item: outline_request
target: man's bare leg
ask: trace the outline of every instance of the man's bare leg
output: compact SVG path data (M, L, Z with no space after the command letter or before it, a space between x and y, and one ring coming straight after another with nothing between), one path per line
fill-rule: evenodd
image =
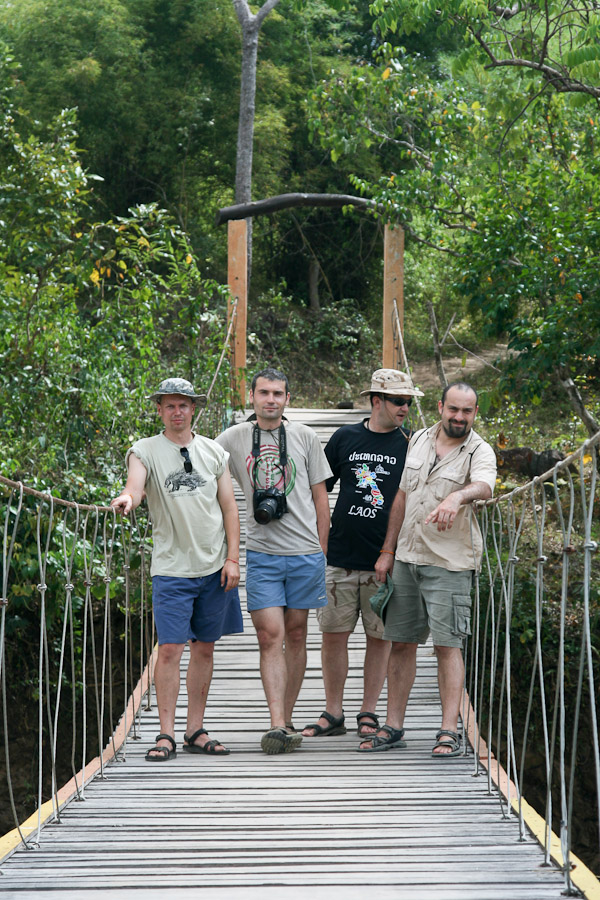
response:
M258 639L260 655L260 673L270 714L271 728L285 727L285 700L288 676L284 650L285 627L284 622L284 611L282 607L272 607L253 611L251 615Z
M213 670L214 642L205 642L198 641L189 643L190 656L186 680L188 701L186 734L191 735L199 729L203 728L204 717L209 689L211 683ZM203 746L211 738L207 735L201 735L193 742L199 746ZM218 751L226 749L219 744L214 748Z
M158 657L154 672L154 678L160 727L160 732L174 736L176 705L180 687L180 660L186 644L170 644L166 643L158 646ZM162 739L157 742L157 747L165 747L171 750L172 746L169 741ZM162 754L156 753L149 750L149 756L162 757Z
M306 646L307 632L308 610L286 608L284 616L285 636L285 642L284 655L287 673L287 679L284 700L284 724L292 721L294 707L303 682L306 667L307 655Z
M343 699L343 693L348 671L348 642L351 631L336 633L323 633L321 650L322 670L325 692L325 708L333 717L338 718L342 715ZM320 716L317 724L325 728L330 727L332 723ZM314 728L305 728L302 733L305 736L310 737L314 736Z
M460 648L436 646L435 651L438 662L438 680L442 709L442 720L441 729L457 732L460 706L464 685L464 678L465 672L462 652ZM438 748L433 752L437 755L443 755L451 752L451 748L447 746Z
M386 724L395 729L402 729L408 700L416 674L416 666L417 644L402 643L392 642L387 671L388 687L388 698ZM366 748L370 746L370 738L360 744L360 748ZM390 737L383 731L378 731L379 736L386 738Z
M364 686L363 701L359 712L375 712L386 677L391 648L391 642L386 640L366 635L366 648L364 664ZM365 719L361 725L362 731L368 733L376 733L377 729L369 725L368 720Z

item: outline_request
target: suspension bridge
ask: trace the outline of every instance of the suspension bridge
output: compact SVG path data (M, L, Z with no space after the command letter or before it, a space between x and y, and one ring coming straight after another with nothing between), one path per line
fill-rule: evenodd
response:
M466 651L467 675L462 713L465 755L450 761L431 760L430 749L440 716L434 655L428 646L419 652L417 681L408 707L407 749L366 757L356 754L357 734L308 740L293 754L270 758L260 751L259 739L267 724L255 636L248 619L245 633L219 641L207 713L207 727L233 750L226 759L181 755L164 766L149 766L142 756L159 729L152 687L154 651L147 585L150 526L142 515L130 522L118 519L110 508L77 505L2 479L3 560L0 617L0 668L5 784L1 792L11 806L16 826L0 840L0 887L7 897L29 898L49 891L76 897L187 896L201 889L206 898L298 896L324 897L337 887L348 897L415 898L557 898L567 894L599 899L599 752L592 635L597 609L597 436L546 475L478 509L486 549L474 605L473 637ZM36 746L25 746L12 729L8 711L12 670L18 668L18 624L11 620L17 597L26 594L38 625L39 675L24 712L37 726ZM311 619L307 673L295 714L297 728L315 719L323 707L318 630ZM359 709L364 634L353 635L345 705L348 724ZM290 410L292 415L315 427L324 443L337 427L361 414L349 411ZM15 751L31 757L36 811L21 822L23 785L11 779ZM61 617L62 639L48 641L49 614ZM186 698L183 680L177 718L181 743ZM527 596L528 621L516 619L512 608ZM514 664L514 647L526 641L529 653ZM525 800L534 777L537 811ZM576 853L581 845L590 864L586 866ZM582 801L590 810L582 821Z

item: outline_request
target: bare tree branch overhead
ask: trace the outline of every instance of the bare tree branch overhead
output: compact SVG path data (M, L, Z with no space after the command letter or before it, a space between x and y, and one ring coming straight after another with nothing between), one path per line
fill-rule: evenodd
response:
M247 203L241 203L218 210L215 221L217 226L231 220L237 220L254 216L268 214L285 209L299 207L322 207L339 208L345 206L351 206L368 209L375 209L377 205L373 201L352 195L340 194L324 194L288 193L258 201Z

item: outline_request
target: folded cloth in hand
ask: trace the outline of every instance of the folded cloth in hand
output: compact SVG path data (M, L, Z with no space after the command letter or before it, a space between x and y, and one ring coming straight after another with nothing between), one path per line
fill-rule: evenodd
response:
M386 582L380 586L376 593L370 598L370 605L374 612L385 622L385 609L393 591L393 581L388 573L386 576Z

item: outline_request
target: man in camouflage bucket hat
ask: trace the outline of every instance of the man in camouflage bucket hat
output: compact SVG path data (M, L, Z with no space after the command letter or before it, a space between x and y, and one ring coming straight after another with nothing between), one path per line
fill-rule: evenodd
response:
M196 393L193 388L190 382L182 378L170 378L161 382L157 391L146 399L159 403L163 396L171 394L179 394L190 398L202 406L206 405L206 395Z
M148 399L156 402L157 411L165 430L156 436L136 441L127 454L128 477L125 489L110 505L127 515L140 504L145 493L153 524L152 581L153 609L159 645L155 679L160 728L155 745L146 754L146 761L161 762L176 757L175 715L180 679L179 666L185 644L189 642L190 657L187 675L188 711L183 748L186 752L225 755L231 752L215 739L211 740L203 726L206 701L212 675L214 642L223 635L244 631L237 587L239 582L239 517L225 451L213 441L191 432L196 402L206 400L185 378L168 378Z

